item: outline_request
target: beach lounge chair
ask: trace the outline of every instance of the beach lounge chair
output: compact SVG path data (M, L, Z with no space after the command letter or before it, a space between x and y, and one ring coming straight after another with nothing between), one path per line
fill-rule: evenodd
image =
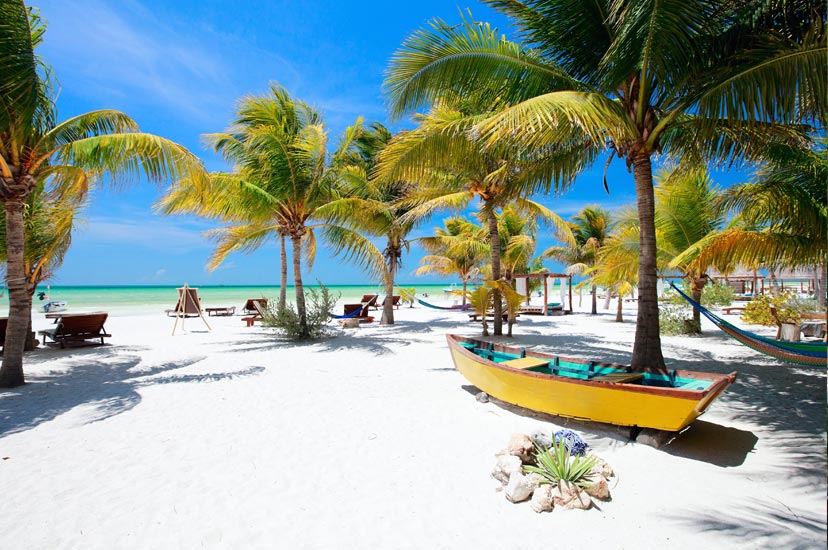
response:
M202 316L200 299L197 288L183 287L177 289L179 294L178 302L176 304L175 308L165 310L169 317L182 317L186 318Z
M266 308L268 303L268 298L255 298L253 299L248 299L242 309L244 314L258 314L259 312L255 306L254 307L254 302L258 302L262 308Z
M242 318L242 321L245 322L247 327L253 326L256 321L260 322L264 320L264 309L266 306L267 300L264 299L260 300L253 299L247 301L250 303L253 314Z
M104 324L108 316L105 312L82 314L66 314L57 319L55 327L39 331L44 337L44 344L47 337L60 345L60 348L65 348L66 343L84 343L88 340L100 339L100 345L104 345L104 338L112 336L104 330Z
M366 310L366 312L368 308L378 309L379 308L377 304L379 296L377 293L372 295L364 295L360 301Z
M383 302L383 306L389 301L391 301L392 305L395 309L399 309L399 307L401 303L401 296L386 296Z
M209 316L231 316L235 314L235 306L228 307L219 307L205 308L205 310Z
M359 304L344 304L344 316L348 316L349 318L358 319L360 323L366 323L373 322L374 317L368 315L368 306L361 303ZM351 315L356 311L360 312L356 315Z

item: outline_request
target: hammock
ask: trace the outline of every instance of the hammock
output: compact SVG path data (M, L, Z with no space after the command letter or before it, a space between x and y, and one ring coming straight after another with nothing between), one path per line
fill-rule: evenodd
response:
M719 317L685 294L670 281L670 286L702 314L728 335L754 350L788 362L806 365L819 366L825 366L828 361L828 345L824 342L789 342L777 340L759 335L739 328Z
M468 303L464 305L455 305L447 307L434 305L424 301L420 299L416 299L420 304L426 307L438 310L451 311L464 311L472 308L471 304Z
M345 319L354 317L358 316L358 314L362 312L362 309L355 309L355 310L347 314L343 315L336 315L332 313L329 312L328 314L331 318L336 319Z

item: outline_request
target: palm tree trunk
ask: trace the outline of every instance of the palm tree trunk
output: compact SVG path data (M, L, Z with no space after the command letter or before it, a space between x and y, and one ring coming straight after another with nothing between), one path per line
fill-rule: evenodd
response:
M492 277L493 281L499 281L501 277L501 253L498 228L497 219L493 206L487 204L487 209L492 266ZM493 334L497 336L502 334L502 300L500 290L493 290L493 313L494 317L493 322Z
M703 289L709 280L709 278L705 273L698 277L691 277L692 285L692 299L698 303L701 303ZM699 309L693 308L692 333L697 334L701 334L701 315Z
M633 172L636 190L638 214L640 227L640 252L638 278L639 295L635 337L632 360L632 367L646 367L665 368L661 347L659 327L657 286L657 252L654 219L654 195L651 160L649 154L642 153L633 158Z
M6 282L9 294L9 312L3 352L2 366L0 366L0 387L15 387L25 383L23 369L23 355L26 337L30 322L30 310L24 266L24 241L23 198L12 197L5 201L7 261L6 272Z
M386 284L386 298L383 304L383 311L380 322L381 325L394 325L393 291L396 269L397 271L397 257L396 248L389 241L388 246L389 253L388 260L388 270Z
M591 313L593 315L597 315L597 285L593 284L591 287L591 294L592 298Z
M623 298L622 294L619 293L618 297L618 301L615 321L620 323L623 322L623 311L622 307L623 303Z
M461 306L465 306L466 304L467 282L467 278L464 277L460 280L462 280L462 301Z
M825 307L826 303L826 287L828 287L828 270L824 264L816 267L814 275L815 286L815 294L817 301L820 306Z
M280 265L281 269L280 286L279 308L283 310L286 306L286 292L288 272L286 245L286 239L285 235L280 235Z
M302 241L301 236L297 234L291 235L293 258L292 257L293 265L295 294L297 310L300 326L300 337L305 338L309 335L303 285L301 274L301 251Z

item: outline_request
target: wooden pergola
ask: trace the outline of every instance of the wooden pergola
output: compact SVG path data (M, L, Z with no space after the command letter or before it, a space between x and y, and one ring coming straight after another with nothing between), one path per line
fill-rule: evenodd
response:
M542 315L549 316L548 307L549 300L548 295L548 279L566 278L568 286L568 312L572 314L572 275L564 273L532 273L528 274L512 274L511 278L514 280L519 279L527 279L538 279L543 281L543 300ZM527 285L526 301L528 306L530 298Z

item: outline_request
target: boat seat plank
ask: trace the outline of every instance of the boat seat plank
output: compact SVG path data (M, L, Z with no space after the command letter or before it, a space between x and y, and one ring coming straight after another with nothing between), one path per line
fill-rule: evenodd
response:
M592 378L592 381L616 384L617 383L630 383L644 378L644 373L636 373L616 372L618 373L613 373L596 376Z
M548 366L549 362L550 361L539 358L533 357L521 357L523 358L514 359L506 361L500 364L514 368L525 369L536 367L543 367Z

